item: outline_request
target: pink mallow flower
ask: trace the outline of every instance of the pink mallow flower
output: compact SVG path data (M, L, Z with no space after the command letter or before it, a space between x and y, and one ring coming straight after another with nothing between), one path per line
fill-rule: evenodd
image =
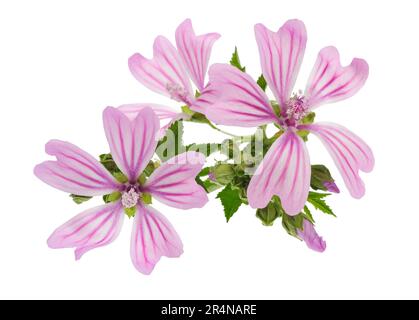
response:
M309 193L311 169L308 151L304 142L297 133L300 130L308 130L317 136L323 143L331 155L352 197L359 198L365 194L364 184L360 178L358 171L370 172L374 165L374 158L371 150L364 141L344 127L333 123L320 123L304 125L301 120L311 111L322 104L335 102L353 96L364 84L368 76L368 65L363 59L354 59L349 66L341 67L338 50L333 47L327 47L321 50L308 81L304 94L292 94L292 92L303 57L307 39L305 26L302 21L292 20L287 22L276 32L271 31L261 24L254 26L261 59L262 72L280 107L280 115L275 112L267 95L249 75L229 65L215 64L209 70L210 82L208 88L219 100L205 111L208 118L218 124L252 127L275 123L283 128L284 132L272 145L252 178L247 191L249 203L253 208L264 208L274 195L278 195L286 212L290 215L297 215L303 208Z
M298 235L298 237L305 242L308 247L309 248L315 251L320 252L324 252L326 249L326 243L323 239L323 238L318 235L313 225L310 221L304 219L303 224L303 229L301 230L297 229Z
M196 98L190 80L195 84L197 90L201 92L205 89L205 78L213 44L221 36L215 32L197 36L194 31L192 25L191 20L188 19L179 25L175 32L176 40L177 50L166 37L159 36L155 39L153 48L154 56L152 59L148 59L138 53L131 56L128 63L130 71L139 82L151 90L168 97L189 107L193 110L202 113L206 106L212 104L211 96L211 92L207 91L206 98ZM167 110L171 110L171 120L166 127L172 122L181 118L187 118L190 116L182 112L164 106L167 115ZM122 107L123 112L129 109L130 112L142 110L142 105L131 105L128 107ZM157 109L161 109L160 105Z
M111 153L115 162L128 179L127 183L120 183L92 156L68 142L53 140L47 143L45 152L56 157L57 161L46 161L36 166L34 172L37 177L46 183L65 192L85 196L96 196L120 192L120 200L84 211L55 230L48 240L49 248L75 248L75 256L77 260L89 250L109 244L119 235L124 217L124 209L136 208L131 239L131 258L135 267L144 274L150 274L162 256L177 257L183 253L183 245L178 235L168 220L160 213L141 199L145 193L151 195L156 199L169 206L182 209L199 208L205 205L208 200L206 193L195 181L195 177L202 167L205 159L202 154L194 152L186 152L171 159L155 170L145 183L139 183L139 178L155 152L156 144L156 135L159 129L159 120L150 108L143 108L132 121L117 109L108 106L103 113L104 126Z

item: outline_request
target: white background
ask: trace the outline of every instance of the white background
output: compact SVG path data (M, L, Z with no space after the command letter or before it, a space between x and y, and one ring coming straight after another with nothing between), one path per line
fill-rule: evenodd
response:
M418 253L418 163L417 142L419 107L417 95L419 64L417 1L225 1L2 1L0 5L0 131L1 135L0 284L0 298L119 298L140 299L227 298L231 299L328 298L419 298ZM44 184L35 178L32 172L34 165L47 159L43 146L51 137L70 141L97 156L108 149L102 126L101 113L105 106L133 102L153 102L177 105L143 87L129 74L127 58L137 50L150 58L154 37L161 34L174 41L174 28L187 17L191 18L197 33L217 31L223 36L214 46L211 62L227 62L236 44L249 73L257 77L261 70L252 26L261 21L273 30L292 17L304 20L308 30L308 43L299 83L302 88L318 52L324 46L335 45L341 53L344 65L354 57L363 57L370 64L370 76L364 88L354 98L318 109L318 118L343 124L365 139L372 146L376 159L376 168L371 174L363 175L367 188L366 196L358 201L349 196L328 155L318 141L311 139L309 145L313 162L324 162L331 167L343 192L330 200L338 219L316 212L317 228L327 241L328 248L324 254L313 253L302 243L286 234L279 223L270 228L262 227L250 208L243 208L226 224L219 201L212 200L205 208L186 212L157 205L173 224L183 239L185 252L180 259L162 259L151 276L139 274L131 264L129 253L131 221L126 220L120 237L110 246L90 252L76 263L71 250L50 250L46 245L46 239L54 229L77 213L95 204L93 200L80 206L74 205L67 195ZM224 138L205 129L188 126L189 142Z

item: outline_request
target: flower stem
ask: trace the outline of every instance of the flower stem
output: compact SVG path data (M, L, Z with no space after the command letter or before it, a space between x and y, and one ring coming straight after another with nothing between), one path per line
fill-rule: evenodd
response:
M234 138L241 138L241 137L225 131L219 128L209 121L207 123L211 128L220 132Z

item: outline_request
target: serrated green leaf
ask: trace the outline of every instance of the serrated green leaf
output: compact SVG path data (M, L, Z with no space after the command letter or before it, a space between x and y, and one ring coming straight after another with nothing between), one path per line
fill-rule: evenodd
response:
M227 222L229 222L229 221L234 214L238 210L242 203L242 201L240 195L240 190L238 189L233 189L231 185L227 185L222 191L218 193L216 198L220 199L222 204L224 208L224 211Z
M72 194L70 194L70 196L72 199L76 204L80 204L85 202L91 199L93 197L87 196L83 196Z
M246 68L241 65L240 59L238 53L237 47L235 47L235 50L230 61L230 65L231 65L237 68L243 72L247 71L246 70Z
M307 200L314 208L332 216L336 217L332 210L327 204L324 198L331 194L324 193L324 194L314 192L310 192Z
M264 74L260 75L257 81L257 83L262 90L265 91L266 91L267 85L266 79L265 79L263 75Z
M304 206L304 213L307 220L309 220L313 225L315 222L315 221L311 213L311 212L307 206Z

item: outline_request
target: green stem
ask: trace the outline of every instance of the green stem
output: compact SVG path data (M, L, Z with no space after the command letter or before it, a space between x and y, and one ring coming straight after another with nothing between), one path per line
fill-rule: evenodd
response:
M209 121L207 123L211 128L220 132L236 139L241 137L230 133L223 130L219 128L213 124Z

